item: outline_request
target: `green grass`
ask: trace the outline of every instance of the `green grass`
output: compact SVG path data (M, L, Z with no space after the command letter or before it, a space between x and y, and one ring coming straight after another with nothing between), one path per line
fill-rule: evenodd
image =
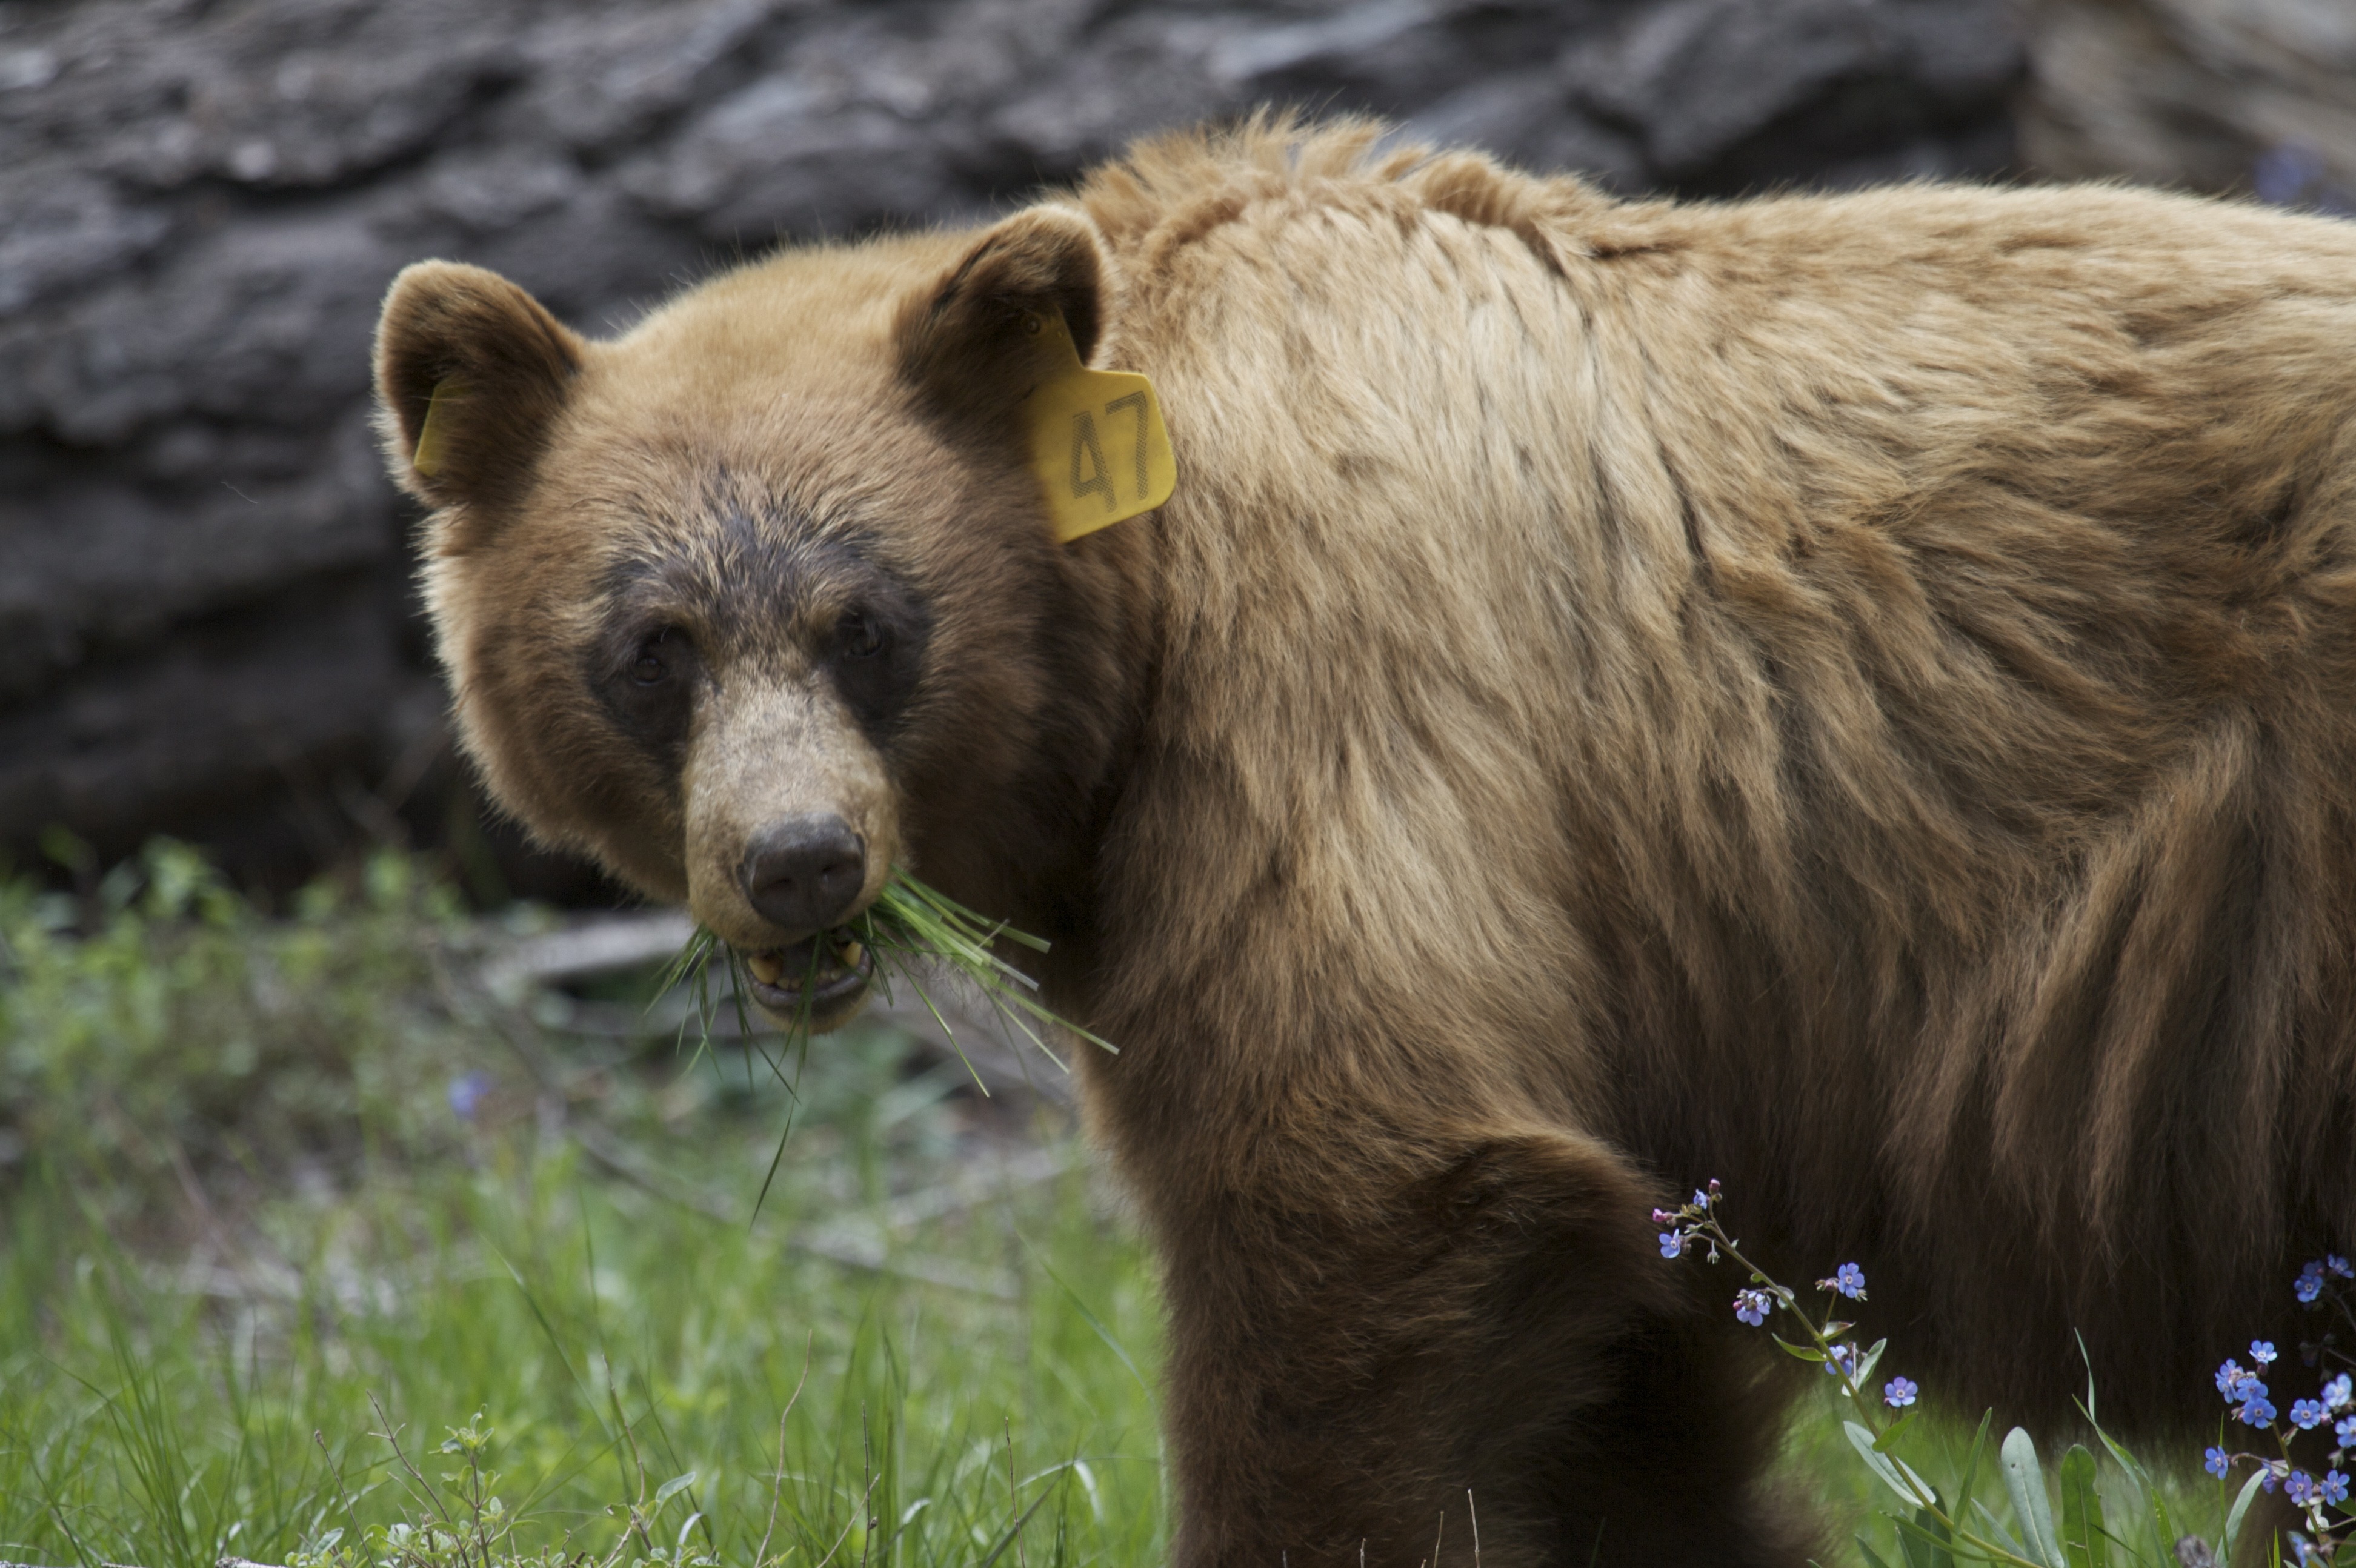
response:
M1891 1517L1920 1518L1861 1463L1841 1424L1855 1413L1827 1389L1803 1403L1786 1438L1783 1471L1788 1480L1818 1504L1837 1561L1867 1568L1934 1568L1918 1540L1910 1540ZM2232 1489L2164 1462L2174 1456L2141 1456L2164 1461L2157 1469L2144 1468L2140 1483L2104 1452L2098 1437L2086 1437L2098 1461L2100 1509L2095 1518L2113 1568L2179 1568L2174 1541L2190 1533L2214 1543L2243 1477L2236 1476ZM1991 1539L2019 1541L2021 1531L2001 1475L1997 1449L2007 1430L2000 1413L1993 1413L1976 1466L1972 1463L1976 1424L1947 1414L1929 1413L1909 1424L1890 1450L1952 1506L1967 1472L1974 1477L1972 1527ZM2065 1449L2048 1445L2040 1456L2049 1493L2055 1493ZM2167 1529L2151 1508L2155 1493L2164 1511ZM1957 1550L1954 1562L1984 1561Z
M1062 1064L1042 1030L1057 1029L1111 1053L1119 1048L1055 1014L1038 997L1038 982L997 951L1001 941L1044 954L1050 944L1005 922L987 919L895 867L872 904L842 927L824 934L832 948L856 942L873 955L873 985L887 1000L896 984L911 991L954 1042L954 1030L928 992L944 973L962 980L1011 1028L1049 1059ZM703 1040L710 1039L717 1008L710 986L715 970L724 970L737 1022L748 1021L742 998L747 993L744 958L709 928L699 925L658 983L691 988L694 1018ZM798 1055L809 1042L808 1003L785 1031L783 1051ZM820 944L812 942L798 985L806 997L819 980Z
M77 938L67 908L17 886L0 903L0 1125L16 1157L0 1169L0 1560L206 1568L224 1553L284 1563L334 1532L392 1556L387 1527L466 1518L466 1455L438 1450L481 1414L510 1554L678 1555L805 1563L974 1563L1026 1521L1001 1560L1036 1564L1152 1562L1164 1520L1152 1395L1157 1312L1145 1258L1079 1168L892 1233L869 1270L814 1252L906 1193L988 1174L1012 1115L960 1093L958 1064L926 1064L889 1029L856 1028L815 1042L792 1093L741 1051L631 1056L545 1036L540 1072L508 1034L530 1023L436 981L468 960L469 928L401 862L380 862L352 894L314 893L295 922L262 922L166 849ZM799 1127L757 1218L747 1218L789 1106ZM471 1072L488 1076L472 1122L452 1113L449 1084ZM969 1276L982 1290L933 1285L896 1268ZM407 1562L435 1560L425 1537L411 1536Z
M699 1511L686 1543L731 1563L752 1563L776 1489L778 1521L769 1554L855 1562L971 1563L1035 1501L1025 1555L1035 1563L1146 1563L1157 1554L1159 1465L1150 1395L1153 1310L1141 1261L1090 1212L1077 1179L919 1241L1009 1269L1018 1285L1011 1302L846 1269L793 1250L790 1226L815 1210L839 1216L821 1183L781 1185L749 1231L587 1176L571 1153L487 1149L479 1168L393 1185L277 1229L297 1285L285 1299L226 1304L129 1256L78 1221L69 1194L35 1190L28 1211L44 1217L11 1240L0 1322L0 1553L13 1559L204 1568L227 1552L279 1563L327 1530L430 1518L382 1433L379 1404L431 1480L454 1467L435 1447L479 1412L493 1430L497 1491L526 1520L514 1547L605 1551L624 1531L610 1512L692 1472L653 1532L667 1546Z
M188 852L161 845L81 903L0 881L0 1561L208 1568L221 1555L338 1568L484 1568L487 1562L600 1564L1146 1564L1161 1560L1169 1521L1154 1405L1158 1306L1142 1248L1076 1159L1062 1177L993 1189L987 1174L1012 1149L1071 1147L1067 1120L977 1100L959 1064L931 1060L886 1027L860 1025L787 1052L567 1038L532 1007L467 985L486 951L549 920L527 909L477 922L414 863L389 856L267 920L220 887ZM1787 1441L1786 1478L1824 1506L1841 1563L1910 1561L1827 1398L1805 1403ZM1922 1419L1901 1437L1901 1456L1950 1497L1971 1431ZM2105 1460L2115 1562L2173 1560ZM887 1231L895 1200L963 1189L980 1174L983 1197ZM2180 1528L2216 1534L2213 1487L2169 1492ZM2009 1524L2002 1487L1983 1476L1979 1495Z

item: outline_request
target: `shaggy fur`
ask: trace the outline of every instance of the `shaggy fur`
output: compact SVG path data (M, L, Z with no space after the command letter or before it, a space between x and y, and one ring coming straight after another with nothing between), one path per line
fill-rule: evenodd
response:
M1141 1197L1167 1271L1170 1428L1189 1568L1471 1561L1470 1491L1485 1564L1798 1562L1805 1528L1758 1484L1785 1392L1727 1308L1730 1276L1657 1257L1649 1206L1707 1176L1726 1181L1735 1227L1791 1280L1861 1261L1890 1363L1960 1409L2059 1424L2090 1353L2107 1424L2169 1435L2215 1418L2206 1369L2255 1332L2296 1342L2287 1282L2356 1224L2356 225L2123 189L1904 188L1708 206L1624 202L1465 155L1378 150L1376 128L1261 126L1159 141L996 229L794 251L691 291L613 343L580 341L488 273L427 263L395 284L379 348L392 469L435 508L427 585L467 745L515 812L753 948L783 941L732 890L742 834L779 809L844 795L868 836L959 899L1051 936L1050 1000L1122 1050L1080 1054L1092 1124ZM1048 540L1020 451L1029 315L1062 309L1091 362L1154 378L1181 467L1167 507L1059 549ZM427 390L458 374L488 441L423 480L408 464ZM829 628L851 607L888 623L898 696L878 715ZM687 673L634 710L613 673L667 629Z

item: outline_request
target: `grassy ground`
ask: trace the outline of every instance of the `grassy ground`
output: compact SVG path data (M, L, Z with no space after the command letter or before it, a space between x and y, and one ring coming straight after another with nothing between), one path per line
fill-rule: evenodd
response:
M888 1029L849 1030L811 1054L790 1094L768 1062L723 1047L700 1060L569 1041L451 984L486 938L400 861L379 862L356 894L314 893L294 922L262 922L167 850L143 878L121 877L94 914L17 888L0 897L0 1559L200 1568L225 1552L280 1563L340 1528L346 1547L398 1522L471 1518L467 1454L440 1452L453 1430L481 1423L509 1552L663 1553L819 1563L975 1563L1027 1519L1008 1563L1151 1562L1163 1520L1151 1394L1156 1314L1145 1260L1076 1162L1061 1179L1002 1184L993 1170L1035 1175L1073 1131L1060 1113L981 1104ZM798 1123L756 1218L751 1213L789 1114ZM944 1213L888 1228L913 1193ZM819 1255L865 1250L888 1266L858 1268Z
M217 887L191 857L166 847L79 901L0 886L0 1561L208 1568L218 1558L472 1567L510 1557L654 1563L1149 1564L1161 1557L1168 1520L1153 1406L1157 1308L1148 1260L1074 1149L1068 1117L1043 1101L985 1101L888 1028L853 1029L793 1062L566 1038L524 998L498 999L466 983L486 951L544 916L474 923L412 864L391 858L267 921ZM1827 1402L1794 1425L1789 1473L1899 1564L1902 1549ZM1904 1452L1951 1488L1958 1433L1923 1422ZM2163 1562L2150 1525L2115 1527L2147 1562Z

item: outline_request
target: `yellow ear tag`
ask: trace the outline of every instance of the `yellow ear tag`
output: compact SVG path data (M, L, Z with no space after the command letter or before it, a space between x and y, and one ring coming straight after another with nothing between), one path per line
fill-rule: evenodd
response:
M433 477L442 466L441 439L444 428L449 421L444 394L449 393L454 403L465 389L456 378L446 378L435 384L426 414L421 425L412 460L412 470L424 477Z
M1175 486L1175 463L1161 411L1150 379L1138 373L1092 371L1083 367L1061 313L1035 319L1055 367L1025 400L1033 463L1056 539L1065 543L1165 504Z

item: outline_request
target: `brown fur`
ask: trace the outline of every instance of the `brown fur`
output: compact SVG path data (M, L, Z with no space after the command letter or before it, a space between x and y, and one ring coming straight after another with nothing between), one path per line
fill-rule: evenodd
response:
M1081 1055L1093 1123L1140 1195L1165 1262L1183 1564L1408 1563L1470 1561L1469 1489L1486 1564L1798 1561L1805 1534L1759 1485L1779 1399L1720 1272L1658 1258L1645 1211L1683 1183L1723 1178L1738 1229L1793 1280L1860 1260L1890 1362L1957 1407L2060 1423L2089 1349L2107 1422L2164 1435L2214 1419L2205 1369L2254 1332L2296 1340L2287 1282L2356 1219L2356 226L2125 189L1905 188L1712 206L1622 202L1460 155L1376 151L1376 129L1266 126L1160 141L998 229L795 251L694 289L614 343L574 340L486 274L427 263L396 283L379 351L393 469L436 507L427 584L469 747L517 813L751 946L777 940L726 889L732 839L782 799L861 790L868 831L954 896L1052 936L1050 999L1122 1050ZM1055 548L1019 456L1024 315L1060 307L1098 365L1149 372L1165 406L1182 481L1162 512ZM702 662L672 766L620 730L582 674L633 560L661 568ZM822 628L874 569L924 613L921 666L889 726L846 722ZM423 364L513 365L496 449L424 485L406 466Z

